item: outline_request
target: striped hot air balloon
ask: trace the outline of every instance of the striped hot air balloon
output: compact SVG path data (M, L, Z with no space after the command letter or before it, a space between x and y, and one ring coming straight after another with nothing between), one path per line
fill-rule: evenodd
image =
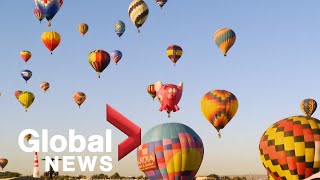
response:
M40 24L41 22L42 21L44 17L41 11L38 7L35 7L34 12L35 17L39 20Z
M148 94L153 98L153 101L156 96L156 92L155 89L154 84L152 84L148 86L147 89Z
M167 49L167 55L169 58L174 64L175 65L181 57L183 53L183 51L181 47L177 45L170 45Z
M139 28L144 24L147 19L149 11L148 8L147 4L142 0L134 0L130 3L128 11L129 15L129 16L131 20L134 24L139 32L140 32L140 29Z
M268 127L266 131L263 134L260 140L259 147L260 160L268 172L270 180L302 180L311 176L320 171L320 120L306 116L292 116L281 120Z
M44 32L42 35L42 40L44 44L48 49L51 53L52 55L52 51L60 44L61 38L60 34L54 31L47 31L49 32Z
M110 64L110 56L106 51L102 50L95 50L91 52L90 53L88 57L88 58L90 65L94 68L97 73L99 78L100 78L100 73L102 73L105 68Z
M40 84L40 88L45 92L49 89L50 85L48 82L43 82Z
M26 62L30 59L32 55L30 51L24 50L20 52L20 56L24 62Z
M236 35L234 31L230 29L226 28L221 28L216 31L214 35L214 41L224 55L225 56L231 47L232 47L236 40Z
M236 113L238 108L238 101L236 97L232 93L225 90L214 90L205 94L202 99L200 104L202 112L206 119L215 127L218 132L219 138L221 137L220 132L221 128L222 129L229 123Z
M167 124L162 124L155 127L150 130L143 136L142 143L137 150L137 163L140 170L144 172L147 177L152 180L157 180L161 179L170 180L192 180L196 174L200 167L203 159L204 151L203 143L201 139L194 130L184 124L176 123L165 123Z
M76 103L79 107L80 109L80 107L84 102L86 99L86 95L82 92L77 92L73 94L73 98Z
M28 109L31 106L35 99L35 97L33 93L26 91L23 92L19 95L18 100L25 109L26 113Z
M116 20L115 27L115 31L119 38L122 36L125 31L126 27L124 22L120 20L118 20L117 22Z
M81 34L84 36L87 32L89 30L89 26L85 23L82 23L78 24L78 30L80 33Z
M122 55L121 51L117 50L115 50L111 52L110 55L112 59L116 64L117 66L117 63L121 60L122 56Z
M317 108L317 102L313 99L305 99L301 102L300 107L302 111L305 115L310 117L315 111Z
M161 10L163 7L167 2L167 0L156 0L156 3L160 6Z

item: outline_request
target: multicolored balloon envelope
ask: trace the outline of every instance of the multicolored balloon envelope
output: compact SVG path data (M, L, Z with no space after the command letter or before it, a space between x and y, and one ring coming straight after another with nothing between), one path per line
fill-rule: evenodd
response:
M83 37L87 32L89 30L89 26L85 23L81 23L79 24L78 25L78 30Z
M124 22L120 20L118 20L117 22L116 20L115 27L115 31L119 38L122 36L125 31L126 27Z
M199 169L204 155L204 147L201 139L194 130L187 126L179 123L165 123L167 124L162 124L155 127L150 130L143 136L142 143L138 148L137 153L137 163L141 171L143 171L148 178L152 180L164 179L165 180L174 180L179 179L192 180Z
M181 47L177 45L170 45L167 49L167 55L169 58L174 64L175 65L181 57L183 53L183 51Z
M148 8L147 4L142 0L133 0L130 4L128 10L129 16L131 20L134 24L139 32L140 32L140 29L139 28L144 24L147 19L149 11Z
M30 59L32 55L30 51L27 51L25 50L20 52L20 56L24 62L26 62Z
M40 24L41 22L42 21L44 17L41 11L38 7L35 7L34 12L35 17L39 20Z
M225 28L221 28L216 31L214 35L214 41L224 55L225 57L227 54L227 53L231 47L232 47L236 40L236 36L235 32L231 29Z
M86 99L86 95L82 92L77 92L73 94L73 98L76 103L79 107L80 109L80 107L84 102Z
M317 102L313 99L305 99L301 102L300 107L302 111L305 115L310 117L316 110L317 108Z
M18 97L18 100L25 109L26 113L28 109L31 106L35 99L35 97L33 93L26 91L22 92Z
M110 55L112 59L116 64L117 66L117 63L121 60L122 56L122 52L118 50L115 50L111 52Z
M51 21L56 14L60 9L63 3L63 0L35 0L35 2L36 6L40 9L43 15L48 21L48 26L51 26Z
M90 64L95 70L97 72L99 79L100 77L100 73L102 73L106 67L110 64L110 56L106 51L102 50L95 50L89 53L88 60Z
M8 164L8 160L4 158L1 158L0 161L0 166L2 169L3 170L6 166Z
M154 84L152 84L148 86L147 89L148 94L153 98L153 101L156 96L156 92L155 89Z
M43 82L40 84L40 88L45 92L49 89L50 85L48 82Z
M292 116L279 121L270 126L263 134L260 140L259 146L260 158L269 175L269 180L281 180L285 179L290 180L302 180L320 171L320 120L306 116Z
M236 113L238 108L238 101L235 95L232 94L232 93L225 90L214 90L205 94L202 99L200 103L201 109L203 114L208 121L215 127L218 132L219 138L221 137L220 132L221 128L222 129L229 123Z
M47 31L49 32L44 32L42 35L42 40L44 44L51 53L52 55L52 51L60 44L61 38L60 34L54 31Z

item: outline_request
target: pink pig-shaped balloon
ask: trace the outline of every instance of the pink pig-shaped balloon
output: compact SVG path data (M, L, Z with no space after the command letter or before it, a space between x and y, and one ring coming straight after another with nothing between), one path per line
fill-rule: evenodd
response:
M182 82L177 86L173 84L165 84L163 85L161 81L157 81L154 85L156 93L157 96L161 105L159 111L163 111L163 110L167 111L168 115L168 117L170 117L170 113L171 111L175 112L179 110L178 104L182 96L183 88L183 84Z

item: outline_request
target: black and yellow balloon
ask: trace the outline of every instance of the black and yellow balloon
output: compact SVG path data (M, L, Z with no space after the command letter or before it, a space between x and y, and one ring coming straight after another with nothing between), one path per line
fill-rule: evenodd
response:
M317 102L313 99L305 99L301 102L300 107L302 111L305 115L310 117L315 111L317 108Z
M232 47L236 40L236 36L235 32L231 29L227 28L221 28L216 31L214 35L214 41L224 55L225 57L227 54L227 53L231 47Z
M144 24L147 19L149 11L147 4L142 0L134 0L130 3L128 11L129 15L129 16L131 20L134 24L139 32L140 32L140 29L139 28Z
M26 113L28 109L31 106L34 101L35 97L33 93L26 91L24 92L23 92L19 95L18 100L22 105L25 109Z

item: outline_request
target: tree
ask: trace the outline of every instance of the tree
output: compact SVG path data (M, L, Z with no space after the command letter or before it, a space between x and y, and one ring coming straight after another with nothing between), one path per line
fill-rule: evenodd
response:
M110 177L112 179L120 179L121 177L117 172Z
M215 174L211 174L207 176L210 177L214 177L216 179L220 178L219 177L219 176Z

